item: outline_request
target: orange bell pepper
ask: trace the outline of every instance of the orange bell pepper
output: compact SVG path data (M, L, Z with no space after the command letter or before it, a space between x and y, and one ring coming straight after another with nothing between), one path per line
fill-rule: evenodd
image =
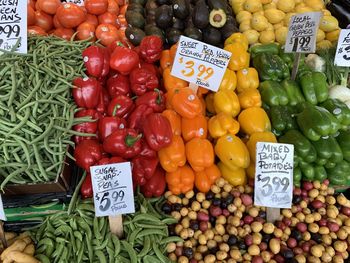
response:
M243 92L244 90L251 89L257 89L259 86L259 79L257 69L249 67L251 68L245 68L238 71L236 75L237 75L237 91L239 92Z
M208 93L210 91L207 89L202 87L198 87L197 94L199 97Z
M250 58L250 54L248 53L243 45L243 44L236 42L237 43L229 44L223 48L226 50L232 53L229 63L228 67L230 70L237 71L249 67Z
M214 151L213 146L210 141L206 139L195 138L187 142L185 146L187 160L195 172L202 171L204 170L204 169L209 167L214 164Z
M198 94L198 96L201 102L202 106L202 115L204 115L205 117L206 113L206 104L205 100L203 96L199 96Z
M164 148L159 151L158 150L158 155L160 163L163 169L167 172L175 172L178 168L179 167L185 165L186 162L185 147L184 143L181 137L181 136L177 135L173 136L171 144L167 147Z
M252 107L261 107L262 105L261 97L260 92L256 89L247 89L240 93L238 93L238 97L241 108L244 109Z
M202 103L198 96L195 94L193 90L188 87L184 87L186 88L177 88L172 90L167 93L167 103L182 117L186 118L190 118L190 119L195 117L198 115L202 114Z
M178 168L175 172L167 173L166 174L166 180L169 189L173 194L178 195L182 193L184 194L193 189L194 186L195 176L194 172L190 166L186 165L183 166Z
M256 146L257 142L266 142L277 143L277 140L275 135L271 132L258 132L250 135L249 139L246 143L246 145L250 154L250 157L253 162L256 162Z
M199 138L206 139L207 137L207 121L206 117L202 115L199 115L191 119L186 118L182 118L181 122L182 136L185 141L188 141L194 138Z
M163 70L167 68L172 66L172 61L170 55L170 51L168 50L163 50L161 54L160 62L160 66L162 70Z
M213 165L199 172L195 172L195 185L197 189L201 192L205 193L209 191L211 187L215 182L221 175L221 173L218 167L214 164Z
M171 69L172 68L168 67L163 70L163 80L165 89L168 91L172 89L188 87L188 82L178 78L171 75Z
M168 119L171 125L172 131L174 135L181 135L181 117L173 110L168 109L164 111L163 110L162 115Z
M254 133L259 132L271 131L271 124L269 118L267 114L262 108L258 107L253 107L242 110L238 118L238 120L240 124L241 130L243 132L248 135L250 135Z
M214 100L214 93L208 93L210 94L206 95L205 99L206 109L209 113L215 114L216 112L215 113Z
M171 62L173 65L173 61L174 61L177 50L177 48L178 44L175 44L171 46L169 52L170 50L170 56Z

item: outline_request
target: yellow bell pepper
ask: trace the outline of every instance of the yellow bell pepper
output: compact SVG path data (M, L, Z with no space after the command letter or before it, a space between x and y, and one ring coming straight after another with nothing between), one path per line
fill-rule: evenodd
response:
M217 165L221 172L222 177L227 181L233 186L235 186L246 185L247 181L247 180L244 168L236 167L232 168L225 165L224 163L220 162Z
M246 168L246 171L245 169L247 175L249 179L254 179L255 177L255 166L256 166L254 162L251 161L251 162L248 168Z
M240 124L241 130L243 132L248 135L250 135L254 133L259 132L271 131L271 124L269 118L267 114L262 108L258 107L252 107L243 110L238 117L238 120Z
M242 44L245 49L245 51L247 51L249 46L249 43L247 38L244 34L240 33L232 33L230 37L225 40L224 45L225 46L229 45L230 44L238 43Z
M228 90L220 90L214 94L214 108L217 113L224 112L231 115L233 117L237 116L239 114L240 110L240 106L239 102L238 97L234 91Z
M267 142L276 143L277 141L277 140L275 136L272 132L258 132L252 134L246 144L247 147L250 155L251 161L256 162L256 146L257 142Z
M234 44L229 44L223 48L225 49L225 50L232 53L229 63L228 68L234 71L237 71L249 67L250 57L250 55L246 50L244 45L240 43L232 43Z
M244 109L252 107L261 107L262 104L260 92L256 89L248 89L238 94L238 97L241 108Z
M248 89L257 89L259 86L259 78L257 70L255 68L249 67L251 68L246 68L242 69L237 72L237 90L239 93L244 91Z
M217 141L215 147L215 153L224 164L233 170L237 167L242 168L246 168L249 166L250 162L249 152L245 144L241 140L240 138L234 135L229 134L221 137Z
M205 100L206 106L206 110L210 113L215 114L216 112L215 113L214 102L214 93L209 93L211 94L206 95Z
M220 113L210 118L208 122L208 129L211 137L216 138L226 135L228 133L233 134L233 135L238 133L240 128L239 123L239 122L234 119L233 119L231 115L223 112Z
M237 80L236 73L233 71L229 69L226 69L226 70L223 77L222 81L219 87L219 90L230 90L234 91L236 88L237 84Z

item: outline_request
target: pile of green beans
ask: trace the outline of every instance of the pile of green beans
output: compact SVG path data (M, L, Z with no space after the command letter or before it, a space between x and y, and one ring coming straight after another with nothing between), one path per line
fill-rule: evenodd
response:
M184 242L180 237L169 237L168 232L168 225L178 222L173 218L164 216L152 208L162 200L156 199L149 201L139 194L135 201L136 209L136 214L124 216L124 233L125 239L119 239L114 235L110 233L109 224L107 217L95 217L94 207L91 200L79 201L74 212L70 214L66 212L56 214L47 218L41 226L32 233L32 236L36 242L36 258L43 263L52 262L69 263L73 262L126 263L163 263L172 262L165 256L167 244L171 242Z
M82 51L92 43L85 41L76 41L68 42L62 39L53 37L37 37L28 38L28 54L21 54L6 52L0 56L0 173L1 191L7 183L22 184L52 181L62 170L68 146L74 144L71 140L72 135L76 134L72 129L73 125L87 120L83 118L77 119L73 117L77 110L71 96L72 81L75 77L83 75L83 61L81 57Z

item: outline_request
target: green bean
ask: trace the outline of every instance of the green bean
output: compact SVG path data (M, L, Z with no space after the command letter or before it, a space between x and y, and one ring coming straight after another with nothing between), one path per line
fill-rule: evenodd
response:
M121 244L125 249L127 252L129 256L130 260L131 263L137 263L137 256L135 251L131 245L127 242L128 241L123 240L122 239Z
M52 119L54 118L50 119L50 123L47 126L44 132L33 140L30 144L33 145L37 142L43 140L51 131L54 126L54 119Z
M26 169L29 169L29 167L23 167L19 169L6 176L6 177L3 181L0 186L0 188L3 192L4 187L7 183L8 182L12 180L15 176L20 174L26 171Z
M25 125L28 119L29 119L30 113L29 109L27 107L25 114L25 115L19 123L8 132L8 136L14 133L21 128L21 127Z
M38 149L36 145L34 144L32 144L32 145L34 152L35 158L41 173L42 173L42 176L46 179L44 180L49 181L49 178L47 173L44 168L42 164L41 157Z

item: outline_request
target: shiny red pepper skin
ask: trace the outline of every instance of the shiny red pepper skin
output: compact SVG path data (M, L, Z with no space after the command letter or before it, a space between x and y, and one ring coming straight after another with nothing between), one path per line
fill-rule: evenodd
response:
M153 175L157 167L158 163L158 159L157 157L153 158L148 158L139 156L137 157L132 159L131 164L132 162L132 169L133 183L137 185L144 185Z
M142 39L142 40L139 47L141 56L144 61L148 63L153 63L159 60L161 56L161 53L163 49L163 43L161 38L157 36L147 36Z
M88 172L90 171L90 166L95 165L101 158L102 160L103 153L103 149L101 144L96 140L84 140L76 146L74 153L74 157L76 160L76 164Z
M165 103L165 97L163 92L157 89L153 90L155 91L151 91L147 92L141 96L136 99L135 104L136 106L143 105L141 104L147 105L152 108L154 112L156 112L160 113L164 111L166 106Z
M127 159L132 158L138 155L141 151L141 143L140 138L141 140L142 135L137 133L134 129L120 129L115 131L104 140L103 144L103 148L106 152L116 156L119 156Z
M126 128L127 124L125 119L115 116L107 116L102 118L101 118L98 125L99 137L102 141L111 134L115 131L119 129L122 129Z
M105 165L109 164L118 163L126 162L126 160L120 157L116 156L115 157L107 158L102 158L100 161L95 164L98 165Z
M143 123L145 119L145 117L154 112L152 108L145 104L143 104L138 106L133 110L133 111L128 118L128 127L139 131L142 131Z
M145 197L149 198L152 197L157 197L161 196L165 192L166 184L165 176L165 172L162 168L158 166L155 171L152 177L141 187L141 191Z
M117 97L113 98L110 102L108 106L107 113L110 116L117 116L122 118L126 118L131 112L134 108L134 104L131 98L128 97L124 95L118 95Z
M103 67L101 75L101 77L104 77L108 75L110 71L110 54L108 49L107 48L103 48L104 56Z
M144 135L151 149L158 151L163 148L169 146L171 143L173 134L172 133L171 125L168 119L165 117L160 113L152 113L147 116L143 124L143 129Z
M96 106L96 110L102 114L105 114L107 110L110 100L109 94L105 88L102 88L102 91L101 91L98 105Z
M150 147L147 142L143 137L141 140L141 151L139 155L143 157L152 158L158 157L157 156L157 152L150 148Z
M80 190L81 195L83 199L90 198L94 195L93 194L92 181L90 172L87 172L86 178L84 180Z
M119 95L127 95L131 92L130 87L129 77L119 74L115 74L115 75L107 79L107 89L109 94L111 98L115 98L116 97Z
M102 88L100 84L96 79L92 78L76 78L73 82L74 87L72 91L73 96L76 103L78 107L90 109L95 109L99 102L100 93L102 92Z
M139 60L139 55L135 51L125 47L120 46L116 46L113 51L110 58L110 67L120 73L124 75L128 75L134 68L138 67L140 61Z
M135 95L140 96L144 94L148 91L156 89L159 85L159 81L157 76L147 68L136 68L131 71L129 78L131 86L130 86L132 91Z
M82 52L82 53L84 64L88 75L96 78L100 78L102 75L103 70L104 66L104 51L102 47L95 46L91 46L87 48Z
M93 134L97 134L98 124L101 114L95 110L91 109L86 110L84 109L79 111L75 114L75 118L89 117L93 120L96 120L92 122L86 122L78 124L73 126L73 130L76 131L80 132ZM77 144L84 140L95 139L98 137L96 135L95 137L89 136L74 136L74 140L76 144Z

